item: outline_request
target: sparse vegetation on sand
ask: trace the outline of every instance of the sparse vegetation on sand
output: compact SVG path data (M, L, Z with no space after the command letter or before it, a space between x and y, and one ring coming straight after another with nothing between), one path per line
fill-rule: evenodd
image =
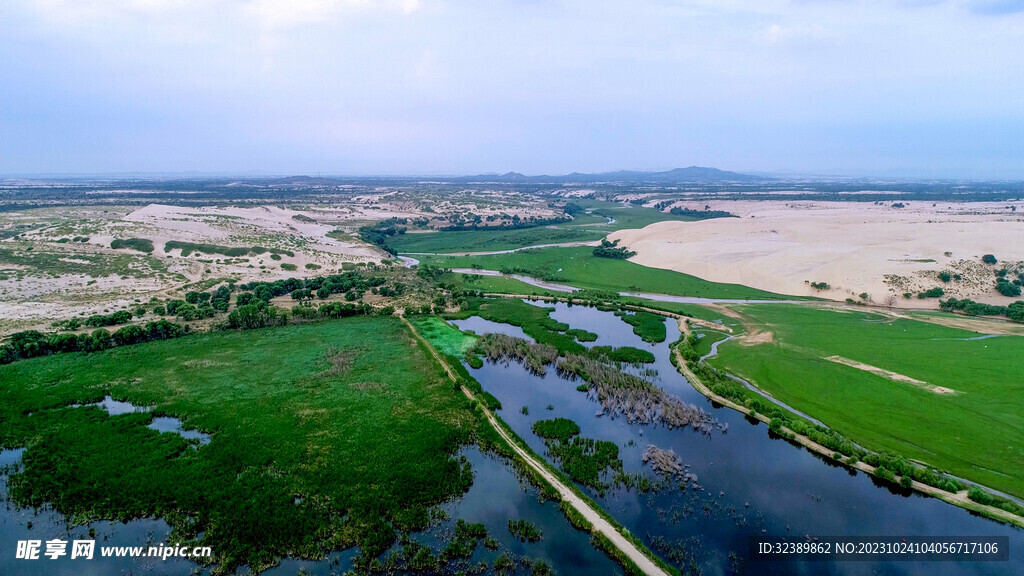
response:
M205 254L218 254L226 256L236 257L245 256L249 254L257 254L270 253L276 255L286 255L290 257L294 257L294 251L271 248L266 248L261 246L241 247L232 247L202 243L196 243L177 241L169 241L165 243L164 251L169 252L180 248L182 256L188 256L193 252L197 252Z
M392 544L396 532L425 528L430 507L465 491L473 479L467 463L455 457L459 447L473 441L480 422L466 399L409 336L399 319L372 317L253 331L205 334L87 354L69 354L33 359L0 368L0 447L25 447L23 471L10 477L10 497L18 505L39 506L48 503L71 518L129 519L150 516L165 517L180 538L211 546L222 572L246 565L256 572L268 568L284 555L318 559L325 551L360 546L363 557L375 557ZM212 436L211 443L197 448L176 434L162 434L146 427L155 415L171 415ZM107 394L153 411L112 416L96 406L72 407L96 402Z
M597 241L612 231L629 228L641 228L655 222L670 220L686 221L700 219L697 215L681 213L663 212L658 209L592 199L575 199L563 207L564 212L572 215L573 219L522 228L498 228L395 235L387 239L387 245L400 253L451 253L507 250L546 244Z

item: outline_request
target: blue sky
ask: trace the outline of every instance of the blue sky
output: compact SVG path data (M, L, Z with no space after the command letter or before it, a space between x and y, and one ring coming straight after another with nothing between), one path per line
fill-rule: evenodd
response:
M512 170L532 174L705 165L740 171L1024 179L1024 0L632 0L619 2L536 0L16 0L0 3L0 173L235 172L277 174L457 174Z

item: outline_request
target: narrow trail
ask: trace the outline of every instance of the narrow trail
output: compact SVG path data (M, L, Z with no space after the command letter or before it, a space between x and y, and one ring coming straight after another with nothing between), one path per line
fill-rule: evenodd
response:
M609 522L596 511L589 503L579 496L548 469L547 465L539 461L524 449L519 444L499 423L491 411L485 408L482 410L491 426L505 441L522 461L539 475L559 493L560 497L585 518L592 526L591 532L603 535L619 550L625 555L647 576L669 576L669 573L661 568L633 543L628 540ZM458 382L456 375L449 365L426 339L421 336L413 325L402 316L402 320L417 339L425 345L453 382ZM462 391L470 400L475 400L473 393L464 387L460 387Z

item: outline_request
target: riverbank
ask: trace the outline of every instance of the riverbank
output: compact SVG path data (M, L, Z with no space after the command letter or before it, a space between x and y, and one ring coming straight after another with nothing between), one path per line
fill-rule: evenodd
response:
M547 465L523 444L514 438L514 433L495 416L493 412L477 399L474 393L462 385L454 370L443 357L416 329L404 316L403 322L418 341L427 348L452 381L458 385L463 394L473 402L484 415L489 424L519 459L535 474L557 492L563 503L567 503L579 517L574 517L571 512L566 512L568 518L576 527L591 532L599 542L602 536L616 551L606 551L615 560L621 563L628 573L639 573L651 576L666 576L678 574L632 537L606 513L594 504L568 481L561 481L559 473ZM580 517L585 520L586 524L579 522Z
M968 497L968 489L953 494L911 479L910 489L935 497L949 503L984 515L1005 522L1024 528L1024 518L995 507L984 505L971 501ZM770 424L771 418L713 392L690 369L687 361L678 350L674 351L680 373L703 395L714 402L730 408L766 424ZM833 457L836 452L784 426L780 430L791 436L789 439L806 448L824 457L835 460L836 463L853 468L877 477L878 468L860 461L849 464ZM896 475L897 484L903 478Z

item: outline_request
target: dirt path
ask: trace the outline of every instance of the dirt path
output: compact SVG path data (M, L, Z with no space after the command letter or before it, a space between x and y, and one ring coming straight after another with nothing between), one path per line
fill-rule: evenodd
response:
M520 446L499 423L491 410L483 409L488 421L494 429L508 444L519 458L554 488L563 500L569 504L591 524L593 533L599 533L604 536L619 550L624 554L645 574L652 576L670 576L667 572L660 567L634 544L628 540L610 523L597 512L590 504L580 497L549 470L545 463L540 462ZM451 368L435 349L422 337L411 323L403 317L403 321L416 338L425 345L453 382L459 381ZM474 394L462 386L461 391L471 400L475 400Z

